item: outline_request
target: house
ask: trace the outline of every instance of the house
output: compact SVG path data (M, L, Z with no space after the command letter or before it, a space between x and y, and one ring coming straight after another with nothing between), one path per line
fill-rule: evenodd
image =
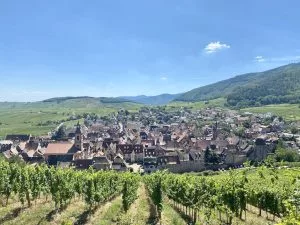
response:
M179 155L175 152L171 153L167 154L169 155L158 156L157 159L157 165L159 166L163 166L173 164L173 165L175 164L179 164L180 162Z
M143 140L142 138L141 143L144 147L154 146L155 144L155 140L151 139Z
M97 156L93 158L93 165L94 169L99 170L108 170L112 169L112 163L109 159L108 161L108 158L104 155L100 156Z
M114 158L112 164L112 169L118 171L126 171L128 170L128 166L123 157L121 154L117 154Z
M20 153L14 148L11 148L11 149L4 151L3 154L6 159L9 159L14 156L19 156L22 160L22 156L18 154Z
M18 146L21 150L22 147L21 154L22 156L25 161L36 162L40 162L44 161L43 154L43 153L39 151L41 148L39 141L30 140L30 141L26 143L27 142L22 142L23 145L23 143L26 145L22 146L21 147L21 142L20 145Z
M150 147L146 147L144 151L144 158L149 158L153 157L151 158L155 157L155 158L160 155L164 155L164 150L161 148L154 146L148 146Z
M140 138L143 140L147 140L148 139L148 135L145 131L141 131L140 134Z
M155 157L148 157L144 158L143 166L144 170L144 172L149 174L150 173L157 171L158 167L157 169L157 158Z
M134 162L134 158L133 145L131 144L121 144L117 145L117 151L121 153L126 161L130 162Z
M74 162L74 164L77 170L78 169L87 169L91 167L92 165L93 167L93 159L76 159Z
M73 159L74 154L78 151L78 148L76 148L73 142L56 142L52 143L49 143L45 151L45 155L44 153L45 159L49 165L58 165L56 164L60 161L65 162L71 162Z
M12 135L7 135L5 139L5 140L9 140L15 142L26 142L30 140L31 135L21 134L14 134L16 135L10 134Z
M114 138L104 138L102 146L104 149L108 149L109 148L111 144L118 144L119 142L119 140L115 140Z
M189 160L192 161L203 161L203 157L202 156L201 151L195 150L190 150L189 153Z
M3 140L5 141L0 141L0 153L4 152L11 149L13 145L13 142L8 140Z
M195 147L196 149L204 151L205 149L211 145L211 141L205 140L197 140L195 144Z
M260 125L260 131L263 135L264 134L271 132L271 126Z
M141 162L143 161L144 153L144 149L143 145L139 144L134 144L136 145L130 144L121 144L117 145L117 147L118 151L120 151L126 161L129 162L133 163L136 162Z

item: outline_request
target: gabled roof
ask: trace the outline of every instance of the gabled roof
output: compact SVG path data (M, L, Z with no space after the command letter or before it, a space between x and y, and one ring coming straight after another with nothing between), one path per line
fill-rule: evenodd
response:
M6 136L6 140L17 141L22 141L24 142L29 141L31 135L21 134L17 134L13 135L8 135Z
M77 150L72 142L55 142L53 143L49 143L46 149L45 154L46 155L58 155L73 154L77 152Z
M196 140L196 144L195 147L201 150L205 150L206 148L210 146L211 142L212 141L204 140L198 140L197 142Z
M25 148L27 151L34 150L34 151L38 149L39 145L39 143L31 141L25 144Z
M0 144L0 152L4 152L11 149L12 148L12 144Z
M192 150L189 152L189 156L192 161L201 160L201 152L202 151Z
M101 156L98 156L93 158L94 164L111 164L111 163L105 155Z

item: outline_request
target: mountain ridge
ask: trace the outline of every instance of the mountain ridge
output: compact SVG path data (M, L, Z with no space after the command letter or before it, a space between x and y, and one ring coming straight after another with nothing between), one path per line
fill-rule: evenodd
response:
M163 93L163 94L152 96L143 95L133 96L122 96L119 98L130 100L139 103L149 105L163 105L167 104L175 99L181 95L182 94L173 94Z
M179 101L194 102L215 99L221 97L227 98L227 106L239 107L256 106L269 104L290 103L300 103L300 63L294 63L257 73L248 73L240 75L208 85L196 88L181 95L174 101Z

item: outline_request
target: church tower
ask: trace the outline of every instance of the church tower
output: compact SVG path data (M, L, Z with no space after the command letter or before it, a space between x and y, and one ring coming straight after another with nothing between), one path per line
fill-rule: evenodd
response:
M218 136L218 122L216 121L215 125L213 127L213 140L216 140Z
M75 147L81 151L82 149L82 134L81 127L79 123L79 121L76 127L75 136Z

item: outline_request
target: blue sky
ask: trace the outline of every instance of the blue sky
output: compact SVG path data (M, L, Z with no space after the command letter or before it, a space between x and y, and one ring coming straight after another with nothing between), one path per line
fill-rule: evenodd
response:
M122 0L68 1L60 0L42 1L0 0L0 101L34 101L56 96L113 96L170 93L178 93L244 73L264 70L293 62L300 62L300 43L299 15L300 0L253 0L249 1L233 0L202 0Z

